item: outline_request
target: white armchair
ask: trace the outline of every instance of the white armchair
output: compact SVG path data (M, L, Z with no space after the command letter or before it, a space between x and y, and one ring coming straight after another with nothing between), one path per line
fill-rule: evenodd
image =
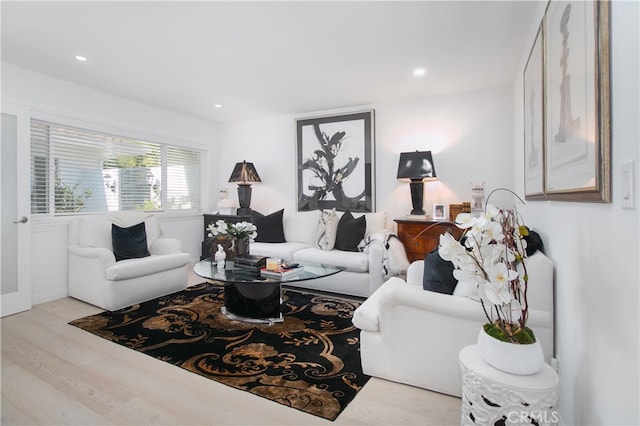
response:
M361 330L361 355L363 372L369 375L461 397L461 377L458 359L458 352L466 346L475 344L481 327L487 321L479 301L466 297L445 294L423 290L422 281L424 261L416 261L411 264L407 273L407 282L397 277L389 279L355 311L352 323ZM545 360L548 364L553 354L553 264L543 253L537 252L526 260L530 278L528 287L529 317L527 324L533 330L543 349Z
M85 218L70 221L68 229L68 266L69 296L76 298L108 310L115 310L184 289L187 285L187 269L190 262L190 254L182 252L181 242L177 239L161 237L160 227L155 216L141 215L138 221L133 220L133 224L145 221L148 251L151 255L146 257L123 260L117 262L113 250L111 235L112 220Z

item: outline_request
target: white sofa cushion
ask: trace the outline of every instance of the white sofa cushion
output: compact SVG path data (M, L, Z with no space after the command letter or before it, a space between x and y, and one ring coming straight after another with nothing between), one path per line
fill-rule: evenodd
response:
M369 257L367 253L357 252L349 252L337 250L326 251L313 247L298 251L294 255L294 260L298 262L321 263L332 265L345 267L347 271L356 272L361 272L366 273L369 269L368 261Z
M81 247L101 247L113 250L111 229L113 223L120 227L125 228L135 225L143 221L145 222L145 230L148 250L152 245L161 235L161 229L156 217L146 213L136 212L128 212L130 215L122 215L126 212L119 212L115 215L116 211L109 214L109 220L94 218L80 218L78 224L78 245Z
M101 247L112 251L111 222L107 220L92 219L86 218L81 218L78 223L78 245L81 247Z
M474 283L466 281L464 282L458 282L454 290L453 295L460 297L466 297L476 301L480 303L480 297L477 288Z
M311 244L296 242L274 243L252 242L250 245L250 254L268 257L278 258L286 261L290 261L294 260L294 253L300 250L312 247Z
M368 236L372 234L377 232L381 232L385 231L386 227L386 222L387 218L386 216L386 212L377 212L373 213L366 213L365 216L367 225L365 233L365 236ZM355 214L354 217L358 217Z
M190 262L190 258L188 253L176 253L165 255L154 255L142 258L129 259L118 262L106 269L105 271L107 279L115 281L122 280L144 276L160 272L169 270L183 266Z
M312 245L316 245L316 238L318 226L321 214L320 210L301 212L287 212L286 209L283 218L283 228L286 242L295 242L304 243Z

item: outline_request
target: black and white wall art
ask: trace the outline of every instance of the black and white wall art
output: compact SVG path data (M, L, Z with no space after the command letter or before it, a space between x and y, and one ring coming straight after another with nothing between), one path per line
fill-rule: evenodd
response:
M337 115L300 119L296 120L297 140L296 144L297 178L297 211L335 208L340 211L363 212L371 212L375 210L374 189L374 110Z

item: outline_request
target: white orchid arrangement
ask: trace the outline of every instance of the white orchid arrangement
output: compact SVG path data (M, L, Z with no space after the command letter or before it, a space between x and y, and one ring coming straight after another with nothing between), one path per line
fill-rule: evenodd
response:
M491 335L500 334L508 341L515 343L531 343L536 340L530 329L525 328L528 310L527 294L528 278L526 267L523 261L526 256L526 242L525 238L528 234L528 228L522 225L517 210L502 210L488 204L482 216L473 216L468 213L460 213L456 219L456 226L465 230L459 241L447 232L440 237L439 253L441 258L452 262L455 268L453 274L459 283L470 283L477 288L485 314L491 325L484 328L495 328Z
M207 228L209 238L220 235L228 235L235 239L241 239L247 237L253 240L257 237L257 227L252 223L244 221L233 224L227 223L223 220L219 220L214 224L209 224Z

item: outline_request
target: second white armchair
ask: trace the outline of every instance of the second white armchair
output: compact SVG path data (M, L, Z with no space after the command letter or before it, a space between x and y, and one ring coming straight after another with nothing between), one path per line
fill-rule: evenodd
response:
M354 313L353 324L361 330L361 356L363 372L369 375L461 397L461 377L458 359L458 352L466 346L475 344L482 325L487 322L480 303L470 298L457 295L450 295L424 290L422 281L424 266L424 261L416 261L411 264L407 273L407 281L395 277L388 280L364 302ZM554 300L553 295L553 264L543 253L537 252L526 260L530 278L528 291L529 305L529 318L527 324L533 330L543 349L547 364L553 355Z

